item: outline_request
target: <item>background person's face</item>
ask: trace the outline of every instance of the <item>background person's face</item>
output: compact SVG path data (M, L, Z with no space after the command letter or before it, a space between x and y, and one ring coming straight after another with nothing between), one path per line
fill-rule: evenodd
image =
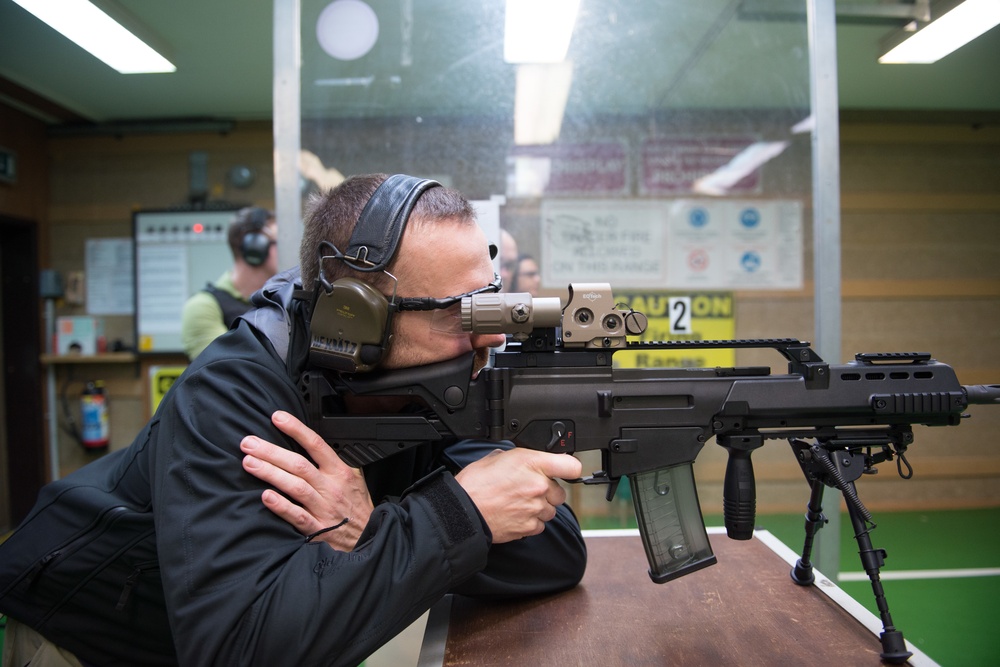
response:
M278 257L277 242L278 234L277 225L272 222L265 226L262 231L273 241L269 249L268 256L263 265L269 272L272 276L278 272Z
M521 259L517 270L516 291L521 292L527 292L533 296L537 296L540 288L540 273L538 264L535 259Z

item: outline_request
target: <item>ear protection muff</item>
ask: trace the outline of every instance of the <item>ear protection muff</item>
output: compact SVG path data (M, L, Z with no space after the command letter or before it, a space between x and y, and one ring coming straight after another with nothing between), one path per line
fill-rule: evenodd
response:
M310 325L311 341L309 361L323 367L345 372L367 371L374 369L382 359L391 342L391 324L392 310L386 297L368 283L354 278L343 278L333 282L330 292L323 291L316 301Z
M383 272L395 255L412 209L423 192L440 184L434 181L400 174L391 176L378 187L364 208L346 250L342 252L327 241L321 244L318 276L310 325L310 363L344 372L360 372L373 370L383 360L391 342L391 321L396 308L382 293L370 284L356 278L340 278L331 284L326 281L323 272L323 258L331 256L362 272ZM324 255L323 246L331 251L332 255Z
M246 263L252 266L259 266L267 262L273 240L262 231L272 216L270 212L261 208L248 208L239 213L252 228L242 238L240 246L241 256Z

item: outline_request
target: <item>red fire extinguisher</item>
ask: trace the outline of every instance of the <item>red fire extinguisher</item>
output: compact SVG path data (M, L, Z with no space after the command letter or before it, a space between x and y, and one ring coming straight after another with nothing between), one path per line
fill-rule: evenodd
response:
M81 441L84 447L91 450L97 450L105 448L109 445L109 422L106 397L104 391L104 383L100 381L86 382L81 399L81 408L82 418Z

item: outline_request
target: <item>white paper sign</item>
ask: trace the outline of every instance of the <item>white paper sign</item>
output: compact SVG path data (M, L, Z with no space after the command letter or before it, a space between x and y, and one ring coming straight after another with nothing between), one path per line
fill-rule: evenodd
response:
M541 242L543 261L542 278L543 286L561 288L572 282L606 282L633 287L664 288L667 272L664 250L666 226L666 208L659 202L616 200L577 200L571 201L547 200L542 203Z
M667 242L670 289L801 289L803 282L802 233L802 207L799 201L727 200L679 200L671 204L668 216L669 231Z
M88 315L132 315L134 310L133 246L131 238L102 238L100 239L88 239L85 244L86 306Z
M146 334L179 333L181 329L180 314L189 295L187 280L187 262L186 247L174 244L144 246L138 249L141 271L138 277L138 289L146 305L140 313L139 330Z
M617 287L681 290L801 289L803 285L802 204L794 200L714 199L600 200L543 200L541 207L542 285L548 288L563 288L571 282L608 282Z

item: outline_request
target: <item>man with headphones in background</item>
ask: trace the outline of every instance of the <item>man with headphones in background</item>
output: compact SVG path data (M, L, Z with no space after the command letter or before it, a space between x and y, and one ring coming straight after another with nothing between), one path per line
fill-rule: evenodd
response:
M233 265L214 282L192 295L185 303L181 317L182 344L188 357L193 360L214 339L228 330L237 317L250 309L250 296L264 285L277 271L277 224L273 212L260 207L246 207L236 213L228 228L227 239L233 258Z
M322 400L325 409L351 414L393 414L409 407L354 395L311 396L303 387L309 373L377 373L464 357L476 376L504 335L464 333L457 312L462 296L499 290L486 239L465 196L427 180L378 174L351 178L314 201L306 221L298 267L278 275L251 298L257 306L205 349L168 391L155 415L129 448L116 451L43 488L34 510L0 548L0 611L9 614L8 638L41 650L58 648L94 665L357 665L449 593L497 599L559 592L575 586L583 576L587 549L558 479L578 478L582 467L575 457L513 447L509 442L466 441L425 443L359 469L348 467L306 423L308 402Z

